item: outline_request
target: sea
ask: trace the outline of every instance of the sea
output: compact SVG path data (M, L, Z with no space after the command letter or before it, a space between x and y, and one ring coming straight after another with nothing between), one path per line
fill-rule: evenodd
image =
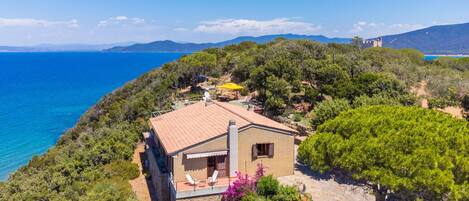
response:
M47 53L0 53L0 180L6 180L9 174L27 163L33 156L42 154L52 147L63 133L74 125L82 114L102 97L135 78L152 69L156 68L165 63L178 59L184 53L120 53L98 52L49 52Z
M441 57L445 57L458 58L467 57L467 55L460 56L456 55L441 56L439 55L425 55L424 58L424 60L429 61L431 61L437 59Z

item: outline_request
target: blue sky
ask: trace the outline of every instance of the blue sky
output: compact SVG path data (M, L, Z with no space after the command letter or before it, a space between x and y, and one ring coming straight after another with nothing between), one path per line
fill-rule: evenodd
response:
M31 45L45 43L61 44L66 43L108 43L133 41L140 42L168 39L177 41L208 42L230 39L242 35L260 35L286 33L309 34L321 34L332 37L349 37L353 36L372 37L382 35L399 33L439 24L469 23L469 1L463 0L442 1L438 0L353 0L290 0L286 1L264 0L239 0L235 1L221 0L119 0L0 0L0 45Z

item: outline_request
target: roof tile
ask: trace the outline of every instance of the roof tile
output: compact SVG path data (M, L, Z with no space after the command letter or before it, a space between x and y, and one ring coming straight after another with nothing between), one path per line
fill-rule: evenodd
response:
M190 146L197 144L226 133L228 126L230 120L235 120L238 127L244 127L253 124L291 132L296 132L296 131L284 125L274 121L256 113L247 110L241 107L230 104L216 101L207 105L203 102L199 102L169 113L164 114L150 119L150 123L168 154L172 154Z

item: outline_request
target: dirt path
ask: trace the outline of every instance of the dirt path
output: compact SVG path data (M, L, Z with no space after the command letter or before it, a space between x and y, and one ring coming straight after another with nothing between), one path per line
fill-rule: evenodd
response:
M427 86L427 81L423 80L421 81L420 81L418 86L412 88L411 91L413 93L415 93L417 97L422 98L421 105L424 108L428 108L428 100L427 98L429 94L426 88Z
M133 163L134 163L138 164L139 168L140 176L135 179L128 182L132 185L132 189L137 196L138 201L152 201L151 197L147 183L147 181L142 173L143 168L142 165L143 162L142 157L145 154L144 145L143 143L139 143L136 148L133 157Z
M427 81L423 80L422 81L418 83L420 84L417 86L412 88L411 91L411 92L415 93L418 97L422 98L421 105L424 108L429 108L428 101L429 93L427 90ZM450 114L455 117L458 118L463 118L462 112L462 108L459 107L449 106L442 109L437 109L440 111Z
M459 107L449 106L443 109L437 109L439 110L452 115L453 116L457 118L461 118L462 119L463 117L462 108Z

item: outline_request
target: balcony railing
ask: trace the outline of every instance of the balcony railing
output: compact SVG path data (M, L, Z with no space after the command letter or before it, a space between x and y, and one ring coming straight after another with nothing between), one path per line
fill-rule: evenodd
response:
M204 180L198 180L198 184L194 185L190 184L187 182L173 182L172 178L170 175L171 187L172 191L176 194L176 199L208 195L220 194L226 191L228 187L236 178L222 177L217 179L217 182L212 184L208 183L208 179Z

